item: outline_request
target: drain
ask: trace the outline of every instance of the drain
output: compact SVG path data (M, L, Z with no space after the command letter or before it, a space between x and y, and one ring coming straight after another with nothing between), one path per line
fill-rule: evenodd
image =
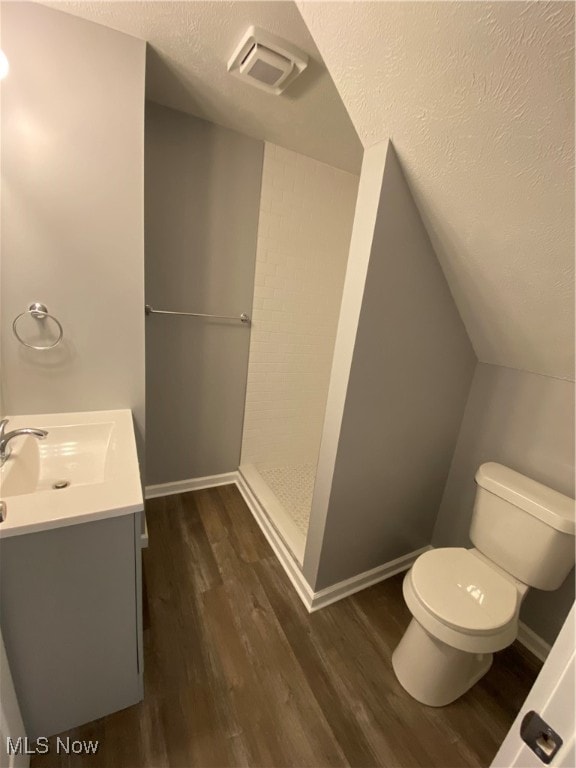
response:
M60 480L53 483L52 486L53 489L63 489L69 486L70 485L70 481L66 480Z

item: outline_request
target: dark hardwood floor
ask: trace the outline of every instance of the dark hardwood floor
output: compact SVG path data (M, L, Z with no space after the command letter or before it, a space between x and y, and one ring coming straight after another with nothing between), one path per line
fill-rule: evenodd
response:
M146 505L151 546L143 553L147 600L145 639L145 701L64 735L77 739L99 739L97 755L35 755L32 768L51 766L135 767L314 766L442 766L488 766L537 675L540 663L517 644L496 655L492 670L466 696L442 709L427 708L411 699L394 678L390 657L411 617L401 595L402 574L310 615L306 612L234 485L153 500Z

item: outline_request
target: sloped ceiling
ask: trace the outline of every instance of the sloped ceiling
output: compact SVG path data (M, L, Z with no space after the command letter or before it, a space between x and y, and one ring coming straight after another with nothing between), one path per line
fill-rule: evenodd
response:
M359 173L363 150L352 123L314 42L294 3L275 0L264 2L172 2L168 1L136 2L79 0L62 2L47 0L44 4L146 40L149 44L146 85L148 99L200 117L259 139L263 139L351 172ZM232 77L227 71L226 64L245 31L252 24L283 37L306 52L311 59L307 70L279 97L265 93Z
M480 361L574 379L574 4L566 2L357 2L298 2L299 9L311 32L365 147L391 137Z

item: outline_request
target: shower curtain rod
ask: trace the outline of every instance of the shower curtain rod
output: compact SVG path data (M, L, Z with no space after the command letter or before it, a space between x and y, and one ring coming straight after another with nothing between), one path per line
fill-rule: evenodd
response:
M245 313L241 313L240 316L221 315L197 313L173 311L161 310L154 309L151 305L147 304L145 306L145 315L155 314L174 315L183 316L200 317L216 319L223 319L240 321L245 324L249 323L250 319L249 315Z

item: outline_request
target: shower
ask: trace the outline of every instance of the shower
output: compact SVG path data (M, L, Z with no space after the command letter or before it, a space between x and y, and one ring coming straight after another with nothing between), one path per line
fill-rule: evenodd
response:
M359 177L267 142L265 146L255 274L254 300L240 471L277 531L298 561L302 562L311 506L335 340Z

